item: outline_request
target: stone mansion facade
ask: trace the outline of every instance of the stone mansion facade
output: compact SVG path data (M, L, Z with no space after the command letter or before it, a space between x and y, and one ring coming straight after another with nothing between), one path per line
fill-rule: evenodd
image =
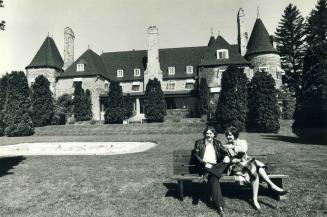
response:
M64 33L64 60L61 56L53 39L48 36L43 43L31 62L26 68L26 75L30 86L34 82L35 78L41 74L47 77L50 83L50 88L56 98L66 93L72 94L74 90L74 82L81 82L84 90L89 89L92 94L92 103L93 119L103 121L104 107L111 81L119 81L124 94L130 94L134 99L134 108L137 115L143 112L143 99L146 86L149 79L157 78L161 83L168 109L190 109L193 105L193 98L190 93L194 88L195 82L203 77L207 79L208 84L212 98L211 103L216 104L220 90L222 73L229 65L233 64L243 69L250 80L254 72L264 70L268 71L275 79L277 88L281 87L281 68L280 57L272 42L270 37L261 19L257 18L249 39L245 28L244 13L241 8L237 14L238 44L229 44L220 34L215 38L212 34L207 45L195 47L167 48L161 49L159 45L159 32L157 26L150 26L147 30L147 49L116 52L106 52L99 55L90 49L86 50L81 56L74 60L74 42L75 34L71 28L66 27Z

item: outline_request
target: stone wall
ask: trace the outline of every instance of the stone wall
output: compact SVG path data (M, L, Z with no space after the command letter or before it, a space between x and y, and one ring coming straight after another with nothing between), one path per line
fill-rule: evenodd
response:
M186 89L186 83L191 83L192 80L194 86L195 82L195 79L180 79L172 80L174 79L170 79L168 80L163 80L161 83L162 91L178 91L191 90L194 88L190 89ZM168 83L170 82L174 82L175 84L175 88L173 89L168 89Z
M82 87L84 90L89 89L91 92L92 103L92 107L93 119L96 120L101 120L100 104L100 100L99 96L107 92L108 91L105 87L105 79L104 79L100 77L84 77L80 78L60 78L57 83L57 96L60 96L66 93L69 94L73 94L74 90L73 83L75 81L82 81Z
M133 81L135 82L130 81L131 82L120 82L120 86L122 86L122 89L123 93L134 93L143 92L143 81L139 81L140 82L139 83L135 83L138 82L138 81ZM133 84L139 84L139 91L133 91L132 88Z
M282 84L281 73L279 70L281 68L281 64L280 57L278 54L260 54L262 55L258 55L249 57L249 59L252 65L254 66L253 71L255 72L259 70L259 67L269 67L269 72L275 80L277 89L281 87Z
M56 76L59 75L59 71L55 69L49 68L31 68L26 70L26 75L28 82L29 88L33 82L34 83L36 78L40 75L42 75L46 77L49 80L50 84L50 88L55 98L56 96Z

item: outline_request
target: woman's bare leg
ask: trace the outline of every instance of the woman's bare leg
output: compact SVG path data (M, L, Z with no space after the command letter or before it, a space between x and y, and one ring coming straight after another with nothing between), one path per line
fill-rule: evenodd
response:
M270 179L266 173L266 172L263 168L259 168L258 173L259 171L260 176L270 185L273 190L278 191L283 191L283 189L274 184Z
M252 184L253 195L253 199L254 205L258 210L261 208L259 204L257 199L259 187L259 176L255 176L257 177L252 181L251 185Z

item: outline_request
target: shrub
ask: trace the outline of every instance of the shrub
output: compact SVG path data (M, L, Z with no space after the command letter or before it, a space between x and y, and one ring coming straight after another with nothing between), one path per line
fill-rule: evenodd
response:
M124 108L124 101L122 92L122 88L119 84L118 82L112 81L110 84L109 88L108 99L108 106L105 112L105 124L122 124L126 114L126 112Z
M208 81L204 78L201 78L200 82L199 91L198 107L199 111L198 109L200 115L208 115L209 113L209 103L210 95L209 88L207 82Z
M147 84L144 99L144 103L145 109L144 107L145 112L145 116L147 120L147 122L151 123L152 122L163 122L166 111L167 106L164 97L163 93L161 89L161 85L157 78L152 79L154 80L150 79L149 80Z
M257 71L248 86L248 104L247 127L248 130L254 130L258 132L273 133L277 133L280 127L279 123L280 111L277 101L277 91L275 87L275 82L271 75L264 71Z

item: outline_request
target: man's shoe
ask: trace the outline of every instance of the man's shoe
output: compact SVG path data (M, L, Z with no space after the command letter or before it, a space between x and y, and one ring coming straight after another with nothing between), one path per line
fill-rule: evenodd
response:
M221 217L225 217L225 213L223 207L219 207L217 211L218 215Z

